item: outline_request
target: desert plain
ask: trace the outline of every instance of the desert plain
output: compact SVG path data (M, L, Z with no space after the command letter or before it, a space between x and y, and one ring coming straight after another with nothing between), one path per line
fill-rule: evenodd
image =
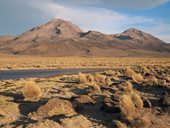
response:
M82 57L49 57L47 58L43 57L17 56L2 56L0 62L0 70L14 70L45 69L72 68L76 66L80 68L109 68L109 69L101 72L85 73L80 73L68 75L62 75L49 78L29 78L13 80L0 80L0 127L5 128L86 128L162 128L170 128L170 58L136 58L132 57L124 58L110 58L102 57L104 58Z

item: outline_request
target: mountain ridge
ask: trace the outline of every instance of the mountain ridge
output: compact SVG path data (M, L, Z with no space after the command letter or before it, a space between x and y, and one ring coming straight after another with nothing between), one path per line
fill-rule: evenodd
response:
M97 31L92 30L85 32L80 28L69 21L64 20L60 19L53 19L47 23L31 29L27 31L16 37L10 36L6 38L2 36L0 38L0 52L9 54L24 55L29 55L52 56L99 56L106 57L129 56L146 56L157 55L159 54L163 56L166 55L170 56L170 45L151 35L140 30L133 28L128 29L120 34L112 34L108 35Z

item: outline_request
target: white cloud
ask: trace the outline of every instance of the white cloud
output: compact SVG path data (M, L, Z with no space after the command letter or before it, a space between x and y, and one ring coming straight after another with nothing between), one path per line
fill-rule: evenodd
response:
M50 0L35 0L37 1L30 0L28 4L44 13L47 17L52 17L61 18L67 20L68 20L79 26L85 31L92 30L101 31L101 32L109 34L114 33L119 33L131 27L134 27L150 33L161 38L162 40L170 42L170 39L166 36L170 31L167 27L170 27L168 24L157 21L154 19L146 17L140 16L131 16L110 10L102 8L90 7L80 7L82 8L75 7L59 4Z
M60 1L74 5L76 4L77 5L89 5L100 6L115 7L130 8L139 8L137 9L141 8L140 9L152 8L157 6L161 4L163 4L169 1L170 0L60 0Z
M165 42L170 43L170 34L165 34L163 35L156 35L159 39L163 39Z

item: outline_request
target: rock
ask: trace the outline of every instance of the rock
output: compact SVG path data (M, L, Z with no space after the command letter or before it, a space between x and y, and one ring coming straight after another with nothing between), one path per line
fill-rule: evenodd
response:
M66 119L62 119L61 122L62 126L65 128L90 128L92 125L90 121L85 117L81 115L80 116L76 116L71 118Z
M78 112L83 111L85 109L84 105L79 103L75 103L75 110Z
M103 106L102 104L101 110L107 113L116 113L120 112L120 108L116 105L119 105L117 103L119 102L115 101L114 101L110 98L106 97L105 99L104 97Z
M51 120L45 120L45 121L35 124L31 124L26 127L27 128L64 128L57 123Z
M91 96L85 95L81 95L80 97L75 99L76 101L82 104L95 104L95 100L90 97Z
M13 122L13 121L17 120L20 115L19 111L20 111L18 107L18 104L6 101L1 101L0 99L0 125Z
M159 101L160 101L161 105L166 108L170 107L170 96L167 94L166 94L162 96Z
M141 99L143 100L143 107L147 108L151 108L152 106L151 102L147 99L145 98Z
M37 112L36 113L37 116L41 118L50 117L62 115L69 116L76 114L75 110L74 109L72 104L68 101L56 98L52 98L54 99L51 99L44 105L38 108Z

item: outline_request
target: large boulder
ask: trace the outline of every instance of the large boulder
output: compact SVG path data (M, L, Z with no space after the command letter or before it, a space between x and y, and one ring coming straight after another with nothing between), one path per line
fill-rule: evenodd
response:
M52 98L54 99L50 99L45 105L39 107L36 113L33 114L33 117L44 118L56 116L63 115L67 116L71 116L77 113L75 111L73 107L73 106L69 101L60 99L58 98Z

